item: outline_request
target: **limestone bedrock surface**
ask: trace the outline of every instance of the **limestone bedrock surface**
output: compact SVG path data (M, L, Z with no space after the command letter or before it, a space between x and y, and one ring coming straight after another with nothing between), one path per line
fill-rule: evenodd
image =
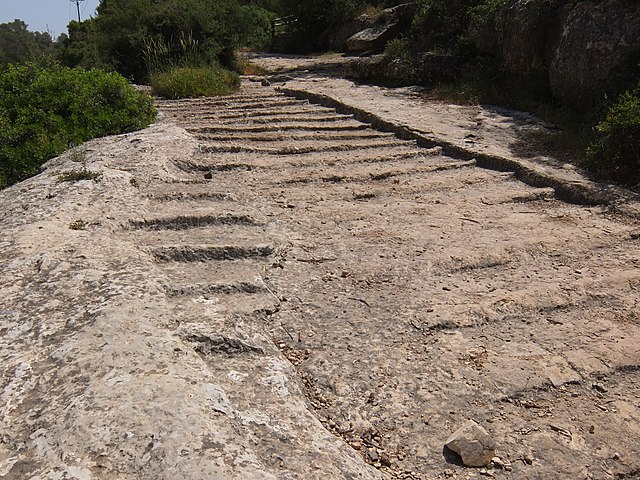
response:
M490 170L376 129L330 107L313 105L252 81L237 94L224 98L158 102L162 120L145 131L88 142L82 155L66 154L47 163L44 173L0 192L0 479L308 479L477 478L477 470L448 463L442 451L448 436L471 417L497 442L497 455L513 468L493 473L508 478L605 478L628 475L639 469L638 296L640 281L637 220L609 204L582 207L555 199L554 188L527 186L510 173ZM97 181L59 182L60 174L83 168L102 174Z

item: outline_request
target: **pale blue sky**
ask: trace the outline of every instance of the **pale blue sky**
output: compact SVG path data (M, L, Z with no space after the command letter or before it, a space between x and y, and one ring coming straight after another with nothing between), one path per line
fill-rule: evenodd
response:
M61 33L66 33L67 29L67 25L70 20L77 19L77 14L76 5L69 0L0 0L0 23L5 23L10 22L17 18L26 22L30 31L49 31L54 39ZM95 9L99 3L99 0L85 0L80 3L81 19L83 20L95 14Z

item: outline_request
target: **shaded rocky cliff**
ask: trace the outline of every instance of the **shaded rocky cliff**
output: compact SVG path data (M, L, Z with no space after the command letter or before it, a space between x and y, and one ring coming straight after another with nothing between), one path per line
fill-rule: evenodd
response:
M534 76L547 82L554 96L563 102L579 108L584 107L608 94L615 94L629 85L637 75L637 66L640 61L640 3L632 0L577 1L539 0L517 0L501 11L493 23L479 29L471 28L471 37L480 50L498 57L503 68L509 73L526 76Z
M531 80L548 89L558 100L575 108L588 109L608 96L612 97L631 87L638 79L640 56L640 2L633 0L509 0L494 13L486 13L482 16L470 15L471 20L465 31L471 46L477 55L493 57L505 73ZM389 39L389 33L406 38L409 48L417 59L411 69L400 68L387 58L364 60L352 70L353 76L361 78L389 77L393 80L422 83L447 78L463 71L469 52L442 55L442 46L434 45L433 50L439 53L416 53L422 36L427 36L428 25L405 27L401 33L385 27L401 24L388 15L361 32L355 34L348 42L350 51L380 51ZM469 1L469 9L477 4Z

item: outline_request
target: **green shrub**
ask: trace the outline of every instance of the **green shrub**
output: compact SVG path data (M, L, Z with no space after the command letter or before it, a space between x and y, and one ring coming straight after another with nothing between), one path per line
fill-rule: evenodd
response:
M110 0L101 2L97 9L93 39L104 63L112 66L115 70L139 83L146 82L157 66L157 60L162 65L168 60L175 66L198 66L218 64L228 68L233 68L233 52L241 46L260 47L268 45L271 39L271 19L276 15L259 5L270 3L253 0ZM197 50L187 52L191 57L188 62L183 62L181 56L185 52L182 43L189 36L190 46L197 46ZM158 58L149 57L148 48L161 47L165 49Z
M506 4L506 0L417 0L418 8L408 35L415 51L440 51L450 53L466 55L473 53L473 46L469 36L470 27L476 29L493 22L497 14Z
M29 31L26 23L17 19L9 23L4 23L0 24L0 65L15 64L31 61L37 61L52 56L54 52L54 45L51 37L49 33L34 32Z
M596 126L596 138L587 151L587 165L597 176L617 181L632 186L640 185L640 86L633 91L624 93L608 111L605 119Z
M385 57L388 61L399 60L408 63L412 62L412 57L408 40L405 38L396 38L391 40L386 44L384 52Z
M469 11L470 19L472 23L477 25L476 28L493 23L499 12L504 9L507 2L506 0L484 0L475 6L471 7Z
M291 15L295 20L287 28L288 41L285 47L288 51L299 52L317 52L326 50L328 46L327 40L331 33L338 31L342 25L352 20L355 16L358 5L364 3L357 0L326 0L321 2L316 0L283 0L283 9L286 15Z
M181 68L175 68L165 72L153 74L149 80L155 94L163 97L172 99L192 97L224 95L236 91L240 85L240 80L238 74L218 67L185 67Z
M72 145L78 145L92 138L137 130L147 126L155 119L155 110L150 97L137 92L118 74L94 70L71 69L57 65L38 67L32 63L20 66L10 66L0 71L0 187L17 182L36 173L44 162L60 154Z

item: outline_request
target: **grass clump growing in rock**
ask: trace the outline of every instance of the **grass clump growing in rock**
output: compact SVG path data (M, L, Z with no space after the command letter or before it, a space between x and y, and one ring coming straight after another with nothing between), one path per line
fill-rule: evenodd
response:
M78 231L83 230L85 230L89 223L81 219L79 219L69 224L69 229Z
M177 67L164 72L152 74L150 78L150 84L155 94L166 98L173 99L195 97L224 95L237 91L240 85L240 79L237 73L215 66L206 66L202 67Z
M596 126L596 137L587 152L587 167L600 177L614 180L630 186L640 186L640 86L634 90L622 94L618 100L608 111L605 119Z
M63 173L58 176L58 183L69 182L75 182L83 180L89 180L98 181L101 175L99 172L91 171L83 168L79 170L73 170Z
M72 69L58 65L42 66L31 64L16 66L10 65L0 71L0 188L22 180L37 173L44 162L62 153L71 145L78 145L92 138L138 130L146 127L155 119L156 113L149 96L139 93L119 74L95 70Z

